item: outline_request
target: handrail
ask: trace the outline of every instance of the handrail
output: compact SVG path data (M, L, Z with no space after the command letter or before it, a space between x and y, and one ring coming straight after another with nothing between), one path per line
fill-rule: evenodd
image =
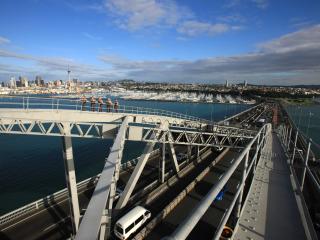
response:
M50 98L28 97L6 96L4 97L0 97L0 107L4 105L8 107L13 106L17 106L13 108L21 108L26 110L31 109L48 109L57 110L62 109L75 110L82 111L82 103L80 100L76 100L60 98ZM191 121L195 121L205 123L210 123L210 121L208 120L193 116L175 112L169 111L162 109L157 109L140 107L125 105L119 105L118 109L110 108L110 112L127 113L145 114L163 116L177 118ZM85 106L88 112L91 108L89 101ZM94 111L98 112L99 107L97 102L94 107ZM104 106L104 112L106 111Z

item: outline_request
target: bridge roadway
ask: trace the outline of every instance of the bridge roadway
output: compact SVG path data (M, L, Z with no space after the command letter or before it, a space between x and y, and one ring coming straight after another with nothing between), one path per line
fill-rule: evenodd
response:
M239 152L235 150L229 150L210 170L204 177L202 180L197 183L193 190L191 190L177 206L159 223L145 239L155 240L160 239L171 234L176 229L179 224L199 202L208 192L214 184L218 182L223 174L227 171L235 159L239 156ZM238 170L227 183L226 188L227 190L222 201L214 201L209 209L191 233L188 239L210 239L214 236L215 230L218 226L226 210L230 204L233 198L233 196L236 192L241 180L241 171ZM198 172L194 172L185 180L185 184L173 187L168 194L163 195L152 204L147 204L147 208L151 210L153 215L156 215L170 203L169 199L173 199L176 195L184 190L186 186L202 172L205 168L197 167ZM203 166L208 166L213 160L208 158L206 164L204 161Z
M70 217L68 217L69 209L68 199L64 197L64 199L38 212L33 212L28 216L23 216L15 220L13 224L9 225L0 230L0 239L65 239L69 236L71 229ZM134 190L133 195L141 190L158 179L158 175L159 154L149 159L142 173L141 181L138 182ZM89 188L79 192L79 199L80 209L85 209L91 197L94 185L92 182ZM120 189L124 187L135 167L133 166L121 172L118 186ZM171 161L167 160L166 163L166 172L168 173L172 168ZM183 152L185 147L178 146L180 147L176 147L177 152ZM35 231L35 229L41 229L41 231Z

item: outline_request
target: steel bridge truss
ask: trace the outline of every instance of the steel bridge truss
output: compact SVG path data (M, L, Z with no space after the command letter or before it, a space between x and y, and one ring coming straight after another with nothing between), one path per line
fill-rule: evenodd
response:
M256 135L256 131L245 131L241 129L216 126L212 132L192 130L178 129L165 129L165 130L157 128L144 128L144 134L142 137L141 141L148 142L156 142L172 144L213 147L211 146L222 147L230 147L235 148L244 147L245 143ZM152 137L156 135L156 138Z
M256 131L225 126L222 125L204 126L196 128L189 126L183 126L175 124L167 124L168 128L160 128L158 125L146 123L136 124L131 123L128 127L130 133L126 136L126 140L132 141L155 142L173 144L214 147L228 147L239 148L244 147L245 143L256 135ZM103 123L71 122L61 122L21 119L0 118L0 133L11 134L33 135L52 136L64 136L73 137L114 139L116 135L118 127L122 124L122 120L118 122ZM65 126L68 125L69 131L65 131Z
M76 240L85 239L96 239L100 234L100 239L104 239L110 230L111 217L113 213L113 201L115 197L116 186L118 181L121 162L125 140L138 141L147 143L141 158L137 164L115 209L122 209L127 203L146 163L156 143L161 143L162 147L167 146L176 174L180 171L174 147L174 145L198 146L197 147L199 153L199 147L212 147L221 148L225 147L240 148L244 148L259 132L250 130L220 125L211 125L200 123L169 121L165 118L154 120L147 120L137 121L137 117L130 115L108 122L56 121L0 117L0 133L9 134L52 136L58 136L62 137L64 145L63 155L64 157L66 175L68 179L69 202L74 234ZM76 180L72 150L72 145L71 141L72 137L111 139L115 139L109 155L106 158L105 164L84 216L80 224L80 219L78 197L76 186ZM164 154L162 153L162 167L164 170Z

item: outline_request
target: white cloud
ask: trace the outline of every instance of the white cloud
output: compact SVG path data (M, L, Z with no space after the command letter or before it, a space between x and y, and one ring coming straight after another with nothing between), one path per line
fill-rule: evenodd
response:
M108 79L131 78L138 80L150 81L191 82L206 82L213 83L222 82L226 80L247 80L252 83L273 84L295 84L299 83L310 84L319 84L320 78L320 43L317 41L320 37L320 24L312 27L288 34L273 40L260 44L256 52L226 57L218 57L204 58L196 60L179 60L141 61L131 60L124 57L109 54L98 56L98 59L109 65L105 67L97 67L92 65L80 63L72 59L62 58L42 57L1 50L0 51L0 57L4 57L18 59L22 61L30 61L36 64L32 71L35 69L40 69L44 72L66 77L66 71L67 65L70 65L73 73L78 74L80 79L84 80L103 80ZM0 75L11 73L15 68L19 70L19 66L13 66L0 65Z
M33 78L35 72L41 73L42 72L44 76L49 76L55 79L62 79L66 77L66 73L68 65L69 65L72 72L73 76L77 76L82 79L91 80L101 80L114 78L118 78L122 76L120 72L115 72L112 70L104 68L98 68L95 66L88 64L80 63L72 59L60 57L52 57L36 56L28 54L23 54L6 50L0 49L0 58L11 58L33 63L35 64L32 68L28 68L22 67L18 65L12 65L9 67L5 65L0 66L0 75L6 73L17 74L21 74L21 70L24 74L31 75Z
M227 0L226 5L225 3L224 7L229 8L233 8L241 6L243 6L247 3L249 2L253 3L256 7L262 9L266 9L269 5L269 0Z
M289 34L265 43L260 44L257 52L227 57L216 57L200 59L193 61L182 60L142 61L134 61L117 56L100 56L99 59L111 65L115 71L121 71L127 74L128 77L141 80L193 82L221 82L227 79L243 80L245 79L255 83L272 84L289 84L304 83L317 84L320 80L319 76L320 68L320 43L318 42L320 25Z
M196 20L195 14L189 9L181 5L177 5L174 1L170 0L158 1L160 0L133 0L129 1L125 0L107 0L105 4L107 10L112 16L117 26L123 29L131 31L137 31L145 28L154 27L172 27L180 34L188 36L195 36L201 34L207 34L212 36L232 30L239 30L241 26L230 26L225 23L213 23L200 21Z
M180 33L190 36L195 36L203 34L207 34L212 36L226 32L230 30L230 26L226 24L219 23L215 24L208 23L191 20L192 21L187 21L180 25L177 30Z
M287 52L301 49L320 48L320 24L314 26L306 28L303 29L292 33L287 34L277 39L272 40L258 45L259 49L266 52Z
M163 25L167 25L172 26L177 24L179 20L190 17L191 13L188 9L182 6L178 6L172 1L141 0L108 0L105 4L108 11L112 13L115 18L116 24L122 28L132 31L142 29L146 27Z
M5 44L7 44L11 42L10 40L4 37L0 36L0 45Z

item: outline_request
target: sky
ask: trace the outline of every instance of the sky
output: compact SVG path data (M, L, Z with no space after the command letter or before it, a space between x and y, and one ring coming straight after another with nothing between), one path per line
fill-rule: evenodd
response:
M228 80L231 84L246 81L253 84L288 85L301 84L320 84L320 0L200 0L76 0L1 0L0 7L0 81L7 81L12 77L26 76L33 81L36 75L40 75L47 81L59 79L66 80L69 64L72 78L78 78L82 81L100 81L126 79L133 79L138 81L221 84Z

